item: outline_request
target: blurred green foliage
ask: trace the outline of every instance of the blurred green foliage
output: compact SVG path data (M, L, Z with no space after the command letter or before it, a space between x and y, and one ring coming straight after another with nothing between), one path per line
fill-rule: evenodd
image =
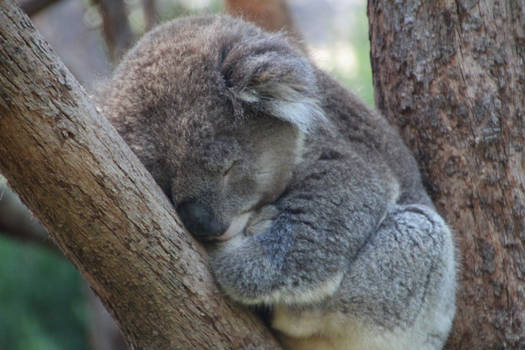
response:
M370 106L375 107L374 98L372 76L370 61L370 46L368 36L368 20L366 14L366 4L364 1L362 6L358 7L354 12L348 13L348 20L352 28L345 38L353 54L355 60L354 64L349 64L345 66L338 64L334 64L333 67L327 67L332 75ZM337 55L337 52L332 53Z
M78 272L67 260L48 249L12 241L0 235L0 349L11 350L46 350L87 349L87 315L81 278Z
M341 82L351 89L355 93L360 97L370 106L374 107L374 98L372 76L370 61L370 46L368 34L368 19L366 15L366 8L364 1L362 11L357 11L349 14L350 18L349 19L353 24L353 30L350 34L350 41L356 54L357 62L355 73L349 76L340 76ZM336 71L334 74L338 75Z

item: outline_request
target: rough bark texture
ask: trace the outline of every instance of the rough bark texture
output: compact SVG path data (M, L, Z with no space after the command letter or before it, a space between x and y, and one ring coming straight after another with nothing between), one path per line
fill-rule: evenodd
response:
M370 24L371 55L377 106L393 123L398 125L406 142L414 150L435 203L455 231L462 260L455 325L447 349L525 349L525 74L525 3L521 0L446 0L442 1L386 0L369 0L368 9Z
M278 349L270 334L250 313L224 300L207 269L205 252L190 236L184 233L172 207L154 181L106 119L99 115L79 85L34 29L28 18L9 1L1 1L0 10L0 170L27 206L39 219L66 255L84 275L92 287L119 323L128 342L136 349Z

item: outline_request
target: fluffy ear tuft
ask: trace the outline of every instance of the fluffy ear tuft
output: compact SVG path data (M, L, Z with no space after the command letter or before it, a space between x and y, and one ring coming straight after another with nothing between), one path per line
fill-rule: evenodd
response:
M254 86L246 90L241 91L238 95L239 99L244 102L252 105L284 121L289 122L305 133L307 133L326 120L317 98L301 92L301 91L283 82L278 81Z
M317 97L318 93L313 67L306 59L295 52L281 35L270 34L261 32L252 33L249 37L238 38L238 42L230 43L228 52L223 54L223 60L221 70L227 87L233 94L233 98L254 109L271 115L277 118L290 123L306 134L327 122Z

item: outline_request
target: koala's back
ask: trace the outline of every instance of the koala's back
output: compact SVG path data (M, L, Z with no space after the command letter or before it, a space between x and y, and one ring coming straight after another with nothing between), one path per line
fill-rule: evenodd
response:
M342 86L327 74L319 70L316 74L322 95L321 103L327 117L336 128L338 134L345 138L351 148L368 162L375 163L384 163L391 170L393 175L400 185L399 204L409 204L418 203L434 207L423 186L416 161L401 139L396 129L381 115L371 110L353 94Z

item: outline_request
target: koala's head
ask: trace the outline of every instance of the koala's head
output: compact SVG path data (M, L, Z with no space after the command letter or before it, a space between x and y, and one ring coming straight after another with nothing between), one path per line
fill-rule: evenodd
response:
M241 216L275 200L285 189L301 156L303 136L323 123L324 117L318 101L313 66L280 35L266 33L251 24L225 16L193 18L173 21L160 27L145 37L124 59L103 97L107 114L171 199L187 229L201 239L219 238Z

